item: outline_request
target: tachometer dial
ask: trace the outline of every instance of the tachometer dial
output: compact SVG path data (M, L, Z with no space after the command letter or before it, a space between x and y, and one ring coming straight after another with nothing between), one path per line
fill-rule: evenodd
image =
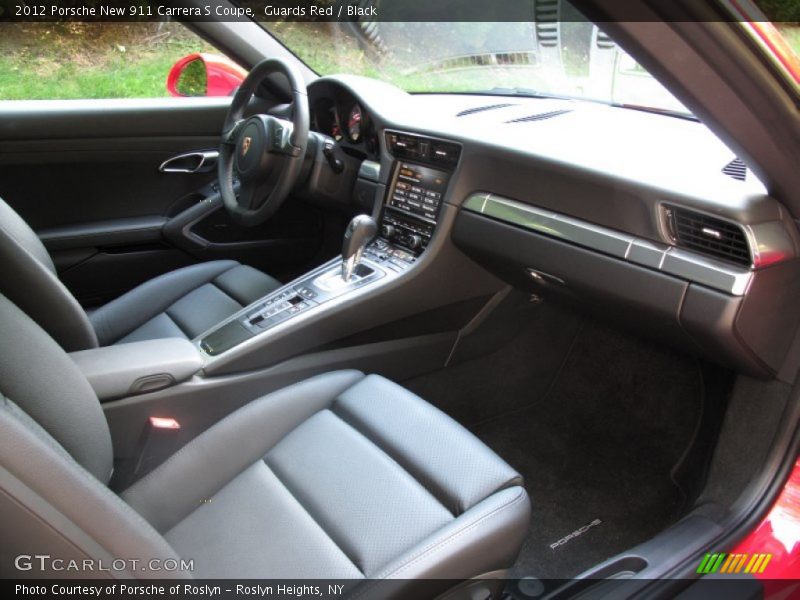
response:
M360 142L362 134L361 127L362 129L362 112L361 107L357 104L355 104L350 111L347 121L347 130L348 136L351 142L356 143Z

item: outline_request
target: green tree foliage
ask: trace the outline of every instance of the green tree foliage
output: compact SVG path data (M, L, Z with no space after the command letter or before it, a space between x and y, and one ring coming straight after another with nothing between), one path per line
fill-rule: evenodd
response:
M779 23L800 23L800 0L756 0L759 7L772 22Z
M179 93L186 96L205 96L207 89L207 75L203 60L197 59L186 65L178 80L176 87Z

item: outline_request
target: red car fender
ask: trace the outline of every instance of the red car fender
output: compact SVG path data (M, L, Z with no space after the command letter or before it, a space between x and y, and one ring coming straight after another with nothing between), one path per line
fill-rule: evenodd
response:
M733 549L733 553L753 554L758 553L771 553L770 562L762 572L754 574L764 585L764 597L768 599L782 600L791 597L798 592L800 573L800 460L798 460L781 493L769 513L754 530Z
M192 53L178 60L171 69L168 75L166 85L168 91L172 96L179 97L183 96L176 89L177 82L185 67L198 59L203 62L207 75L207 83L206 96L230 96L246 77L247 71L236 63L224 56L207 53Z

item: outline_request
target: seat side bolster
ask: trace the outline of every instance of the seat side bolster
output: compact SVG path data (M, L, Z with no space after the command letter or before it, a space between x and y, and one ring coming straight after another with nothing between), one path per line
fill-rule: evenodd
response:
M80 464L105 484L109 480L113 466L112 442L107 422L94 392L84 376L62 348L34 321L0 294L0 404L6 406L3 397L10 399L29 417L45 430Z
M452 585L452 581L467 579L481 573L506 570L512 566L528 531L531 513L529 498L524 488L515 486L496 493L485 499L393 561L379 572L367 574L372 581L363 585L352 597L357 598L419 597L430 594L431 580L443 580L443 591Z
M129 292L99 308L91 314L90 321L96 332L101 346L110 345L162 312L179 299L199 287L210 282L226 272L237 267L238 262L227 260L219 260L190 266L157 277L138 286Z
M4 404L0 409L0 490L1 504L7 508L17 505L12 514L23 522L0 518L0 538L3 542L0 560L8 561L18 553L29 553L38 548L29 541L34 532L38 532L39 549L69 548L78 556L100 559L115 558L138 559L142 569L136 571L136 577L151 578L191 577L190 573L179 571L149 571L149 560L180 559L174 550L151 526L104 485L82 467L42 428L18 410ZM0 573L20 577L20 572L4 561L0 566ZM99 571L85 576L107 576ZM20 531L27 532L24 536L15 535Z
M159 467L121 494L123 499L162 533L167 531L251 465L260 459L287 434L315 413L328 407L338 395L364 377L359 371L349 370L323 374L277 391L254 401L228 416L182 448Z
M19 214L15 211L4 200L0 199L0 236L5 237L14 242L20 249L24 249L32 258L41 264L54 275L56 270L51 257L42 242L37 235Z
M282 285L278 280L247 265L240 265L221 274L213 280L214 284L242 305L246 306L277 289Z
M15 240L3 232L0 223L0 262L4 270L4 277L0 285L0 292L26 313L44 329L67 351L74 351L97 347L98 340L91 322L78 302L50 268L42 262L27 248L18 244Z

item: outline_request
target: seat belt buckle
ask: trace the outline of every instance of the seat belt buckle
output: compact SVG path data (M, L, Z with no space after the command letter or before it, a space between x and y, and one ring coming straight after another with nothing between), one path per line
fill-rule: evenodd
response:
M156 467L165 459L174 453L180 439L180 424L175 418L151 416L146 424L139 444L138 455L134 472L136 478L142 477Z

